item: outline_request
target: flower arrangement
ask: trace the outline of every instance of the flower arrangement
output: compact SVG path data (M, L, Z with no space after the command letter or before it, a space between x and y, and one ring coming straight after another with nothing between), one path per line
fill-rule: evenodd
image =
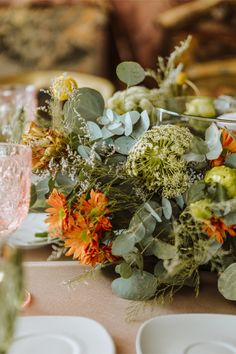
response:
M118 276L112 283L113 292L126 299L139 300L172 298L173 294L183 286L191 286L198 292L200 278L199 271L203 265L218 274L218 288L224 297L236 301L236 212L236 135L232 122L225 125L219 116L232 108L229 97L214 99L196 97L186 104L184 117L189 120L175 119L173 125L169 115L168 122L160 122L157 115L158 107L166 107L166 101L177 96L185 97L188 86L196 91L195 85L188 80L179 59L189 45L189 37L167 59L159 58L157 71L145 70L136 62L123 62L117 68L117 74L120 80L127 84L127 89L114 94L106 104L99 92L89 88L78 88L74 79L64 75L55 79L50 90L51 97L47 109L52 118L50 126L33 123L23 138L23 142L31 147L33 152L33 172L38 175L39 181L32 186L31 210L46 209L49 236L55 241L52 257L58 257L62 255L71 256L81 263L97 267L113 265ZM137 85L149 75L158 83L157 88L151 89ZM196 120L195 114L206 118Z

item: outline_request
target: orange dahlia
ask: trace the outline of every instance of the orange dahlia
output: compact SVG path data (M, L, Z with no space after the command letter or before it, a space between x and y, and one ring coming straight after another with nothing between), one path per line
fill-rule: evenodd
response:
M204 232L206 232L209 237L215 237L215 238L219 243L223 243L227 235L229 235L233 237L236 236L236 225L232 225L228 226L224 223L223 219L214 217L209 220L210 221L205 221L204 224L203 228Z

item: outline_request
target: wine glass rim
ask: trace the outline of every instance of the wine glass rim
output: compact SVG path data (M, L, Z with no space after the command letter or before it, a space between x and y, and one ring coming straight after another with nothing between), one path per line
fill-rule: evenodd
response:
M223 124L224 123L230 123L232 124L236 122L236 118L235 120L223 118L219 118L215 117L213 118L197 116L193 115L189 115L175 112L175 111L168 110L164 108L158 107L157 106L156 110L162 113L166 113L177 117L180 118L190 120L188 119L193 119L202 121L206 122L217 123Z

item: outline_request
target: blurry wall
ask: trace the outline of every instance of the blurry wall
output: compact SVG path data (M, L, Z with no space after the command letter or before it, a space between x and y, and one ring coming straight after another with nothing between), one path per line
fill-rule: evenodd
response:
M107 47L107 32L108 14L105 0L84 0L70 1L54 0L50 1L34 0L16 0L8 1L0 0L0 76L18 73L27 70L42 70L46 69L75 70L95 74L104 75L106 71Z

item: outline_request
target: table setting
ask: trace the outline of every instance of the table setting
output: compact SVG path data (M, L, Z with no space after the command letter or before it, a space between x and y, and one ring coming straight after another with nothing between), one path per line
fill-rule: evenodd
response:
M196 85L189 80L180 59L190 46L191 35L166 58L158 58L157 70L145 69L138 63L129 61L120 63L116 70L118 78L127 88L104 98L98 88L81 85L78 77L72 73L58 73L45 92L49 98L28 119L24 101L16 104L15 112L21 106L21 115L8 114L7 119L0 118L0 249L0 354L37 353L78 354L236 354L236 343L233 329L236 323L236 101L234 96L202 97ZM154 88L145 87L145 78L153 79ZM35 111L35 95L30 97Z

